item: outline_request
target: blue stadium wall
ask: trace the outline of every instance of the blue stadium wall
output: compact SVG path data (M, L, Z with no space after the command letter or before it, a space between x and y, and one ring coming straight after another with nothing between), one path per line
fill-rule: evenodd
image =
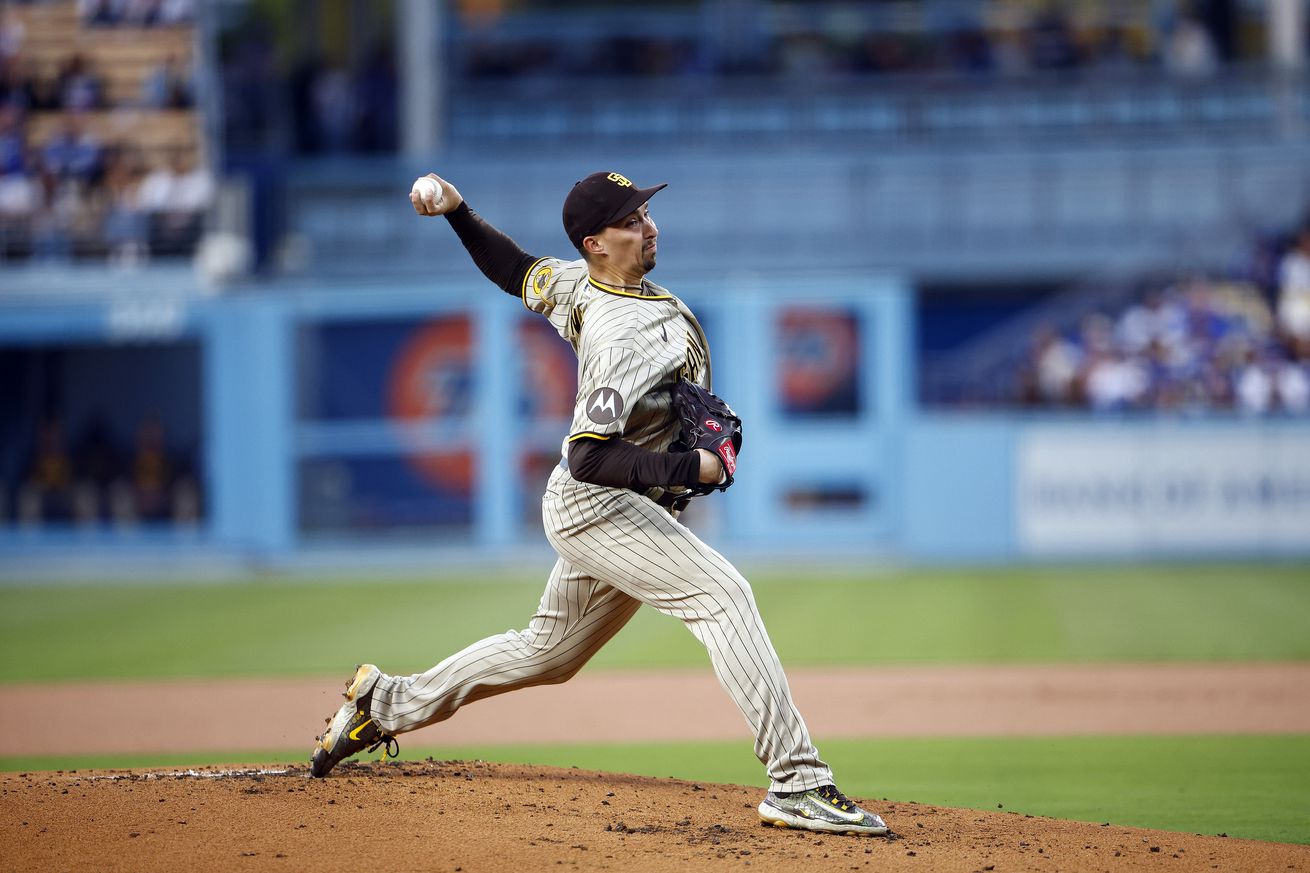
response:
M432 561L454 553L492 558L542 546L537 498L567 430L575 383L573 354L539 317L480 281L398 281L320 286L280 284L223 297L173 292L156 279L154 287L75 299L9 301L0 310L0 350L61 346L101 351L107 364L82 370L63 394L66 414L76 416L88 397L110 397L114 408L143 409L142 393L177 434L194 428L206 510L197 528L144 528L0 525L0 567L9 574L75 562L224 560L271 567L350 559L384 563L404 555ZM853 273L820 277L758 276L723 282L679 282L674 289L702 316L712 344L715 385L747 421L741 474L730 492L697 502L686 521L735 555L963 561L1310 556L1310 422L1286 420L1179 420L934 412L915 407L912 292L897 276ZM11 473L25 438L10 409L4 457ZM148 364L116 373L114 351L131 349ZM198 349L198 367L177 364L184 348Z

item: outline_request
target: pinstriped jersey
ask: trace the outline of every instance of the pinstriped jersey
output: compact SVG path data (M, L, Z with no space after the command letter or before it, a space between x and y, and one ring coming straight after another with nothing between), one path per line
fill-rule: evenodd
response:
M607 438L616 436L653 451L665 451L677 435L680 427L672 410L672 386L681 376L710 389L711 373L707 342L699 322L687 307L666 289L645 280L639 288L615 287L590 278L583 260L568 262L548 258L537 261L526 275L521 293L526 307L545 316L574 349L579 361L578 384L573 420L562 450L567 457L568 443L578 438Z

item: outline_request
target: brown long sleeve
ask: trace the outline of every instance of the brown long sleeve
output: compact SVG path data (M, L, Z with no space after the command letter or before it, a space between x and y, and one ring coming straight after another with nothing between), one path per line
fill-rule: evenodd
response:
M632 444L616 437L603 440L590 438L576 439L570 444L568 458L569 471L577 480L607 487L620 487L640 491L653 487L685 486L693 487L699 482L700 458L696 451L676 453L656 452Z

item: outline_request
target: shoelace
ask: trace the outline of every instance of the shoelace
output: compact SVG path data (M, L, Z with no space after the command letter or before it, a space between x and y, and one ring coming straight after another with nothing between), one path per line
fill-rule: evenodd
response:
M850 800L845 796L833 785L823 786L816 790L816 793L825 800L841 811L848 811L855 807L854 802Z
M387 734L382 734L375 742L366 749L366 753L371 753L381 746L385 746L384 750L383 759L390 758L397 758L399 754L399 746L398 741L394 736Z

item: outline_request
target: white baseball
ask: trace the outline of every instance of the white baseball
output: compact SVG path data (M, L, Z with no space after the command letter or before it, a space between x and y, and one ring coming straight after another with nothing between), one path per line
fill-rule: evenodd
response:
M417 179L413 184L412 192L418 195L419 199L433 209L439 209L443 199L442 186L435 180L426 176Z

